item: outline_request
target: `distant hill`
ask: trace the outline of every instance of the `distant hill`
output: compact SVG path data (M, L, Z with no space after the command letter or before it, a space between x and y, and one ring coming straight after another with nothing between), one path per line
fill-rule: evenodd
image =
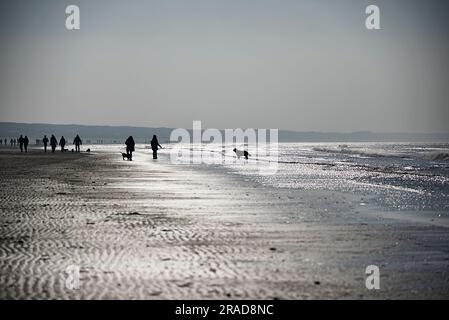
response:
M366 131L346 133L332 132L306 132L284 131L279 131L279 140L283 142L435 142L449 142L449 133L377 133Z
M56 134L57 138L63 135L70 141L78 133L86 143L88 139L93 143L123 143L129 135L133 136L137 143L148 143L155 133L158 137L160 142L165 143L169 141L170 134L173 128L155 128L124 126L110 126L76 125L38 124L0 122L0 138L6 138L17 137L21 134L28 136L32 142L46 135ZM331 132L299 132L293 131L279 130L279 142L386 142L390 141L395 142L413 142L436 141L449 142L449 133L433 133L429 134L417 133L375 133L366 131L360 132L345 133Z

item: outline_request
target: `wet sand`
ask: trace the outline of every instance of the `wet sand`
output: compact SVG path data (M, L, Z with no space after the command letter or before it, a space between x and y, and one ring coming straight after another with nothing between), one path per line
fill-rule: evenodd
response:
M27 154L2 150L0 154L0 299L319 299L340 298L344 299L449 298L449 228L405 219L389 219L387 214L378 215L360 206L356 196L327 192L309 192L262 187L237 176L171 164L163 159L153 162L148 154L137 153L133 162L123 161L118 153L66 154L46 154L34 149ZM365 267L372 264L380 266L381 290L367 290L365 286ZM79 266L81 276L78 291L67 287L67 267L71 265Z

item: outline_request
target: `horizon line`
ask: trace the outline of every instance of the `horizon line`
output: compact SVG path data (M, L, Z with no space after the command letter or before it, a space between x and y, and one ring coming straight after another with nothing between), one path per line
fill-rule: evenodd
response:
M261 128L248 127L239 129L249 129L265 129L269 130L272 129L276 129L280 132L307 133L330 134L359 134L363 133L374 134L388 134L395 135L393 134L422 135L449 135L449 132L407 132L403 131L397 132L385 132L365 130L349 131L316 131L312 130L302 131L295 129L265 128ZM31 125L49 125L70 126L93 127L113 127L124 128L153 129L177 129L176 127L156 126L149 126L125 125L119 124L115 125L97 124L88 124L66 123L55 123L33 122L0 121L0 125L3 124ZM217 128L219 130L233 129L233 130L240 128ZM192 128L188 128L184 127L183 129L189 130L193 130ZM210 127L206 127L202 130L209 128Z

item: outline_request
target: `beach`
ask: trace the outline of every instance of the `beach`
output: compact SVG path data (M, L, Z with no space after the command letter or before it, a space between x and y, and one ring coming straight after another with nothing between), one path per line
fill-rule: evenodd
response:
M446 225L408 219L397 219L386 214L376 214L364 205L358 195L338 191L302 190L278 188L262 185L244 177L211 170L200 170L194 166L172 164L164 156L154 162L148 153L137 150L133 161L124 161L118 153L110 151L44 154L40 149L33 149L26 154L4 148L0 153L0 299L401 299L448 298L449 292L449 230ZM371 264L380 268L380 290L367 290L365 269ZM79 288L70 288L66 285L74 266L80 270Z

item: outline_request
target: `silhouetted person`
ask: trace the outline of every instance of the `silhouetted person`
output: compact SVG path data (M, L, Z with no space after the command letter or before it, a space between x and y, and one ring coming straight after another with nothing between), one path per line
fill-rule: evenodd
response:
M20 135L19 139L18 137L19 148L20 146L20 151L23 152L23 149L24 139L22 135Z
M13 147L14 141L11 137L10 141L10 145L12 149Z
M50 145L53 153L54 153L58 144L56 137L53 134L50 139Z
M151 141L151 148L153 151L153 159L157 159L157 152L159 147L162 148L162 147L159 143L156 135L153 135L153 137Z
M44 137L42 141L43 141L44 147L44 152L47 152L47 145L49 141L49 140L45 134Z
M29 140L27 136L25 136L25 138L23 140L25 152L27 152L27 148L29 143Z
M62 136L59 142L59 144L61 147L61 152L65 151L64 150L64 146L65 148L66 141L64 137L65 136Z
M4 144L3 143L3 140L1 138L0 140L0 145ZM5 144L6 146L6 143Z
M15 139L13 140L14 144L14 147L16 147L18 141Z
M132 161L132 152L134 152L135 148L135 144L134 140L132 136L129 136L125 142L126 148L126 152L128 156L128 160L131 161Z
M82 144L82 140L80 139L79 135L76 135L75 139L74 139L73 143L75 146L75 151L80 152L80 145Z

